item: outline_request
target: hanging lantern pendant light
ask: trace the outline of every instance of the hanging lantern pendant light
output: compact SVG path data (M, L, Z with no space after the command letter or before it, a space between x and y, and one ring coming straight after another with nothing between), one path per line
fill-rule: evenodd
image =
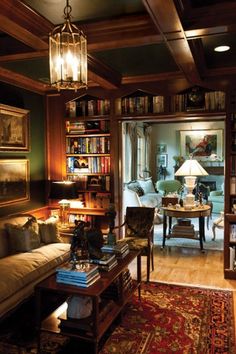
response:
M86 37L81 30L79 30L77 26L71 23L71 14L72 8L69 4L69 0L67 0L64 12L65 24L55 27L49 36L49 47L50 69L50 78L51 86L55 87L59 90L64 89L69 89L78 90L76 89L87 87L87 41Z

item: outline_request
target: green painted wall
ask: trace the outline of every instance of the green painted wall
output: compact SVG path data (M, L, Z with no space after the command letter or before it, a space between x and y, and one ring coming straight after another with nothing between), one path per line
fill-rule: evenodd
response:
M45 204L45 172L46 160L45 143L46 145L45 136L45 104L44 97L40 95L18 88L6 84L0 83L0 103L16 107L25 109L30 111L30 134L29 136L30 152L4 152L0 151L0 159L15 158L24 158L29 159L30 165L30 201L27 202L17 203L0 207L0 216L11 214L17 212L25 211L44 206Z

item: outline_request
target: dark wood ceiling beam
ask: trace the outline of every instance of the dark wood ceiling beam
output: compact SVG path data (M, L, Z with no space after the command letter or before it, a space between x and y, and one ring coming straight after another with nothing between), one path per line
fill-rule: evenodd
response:
M115 89L119 87L121 82L121 75L100 61L90 55L88 55L88 75L89 79L101 85L103 88L108 89Z
M162 33L164 39L175 61L178 66L183 72L188 80L192 84L198 84L202 81L199 74L192 54L183 30L183 28L180 20L175 6L173 0L166 0L162 2L154 0L142 0L149 14L157 28L158 32Z
M25 60L37 58L49 57L49 51L47 50L41 50L43 51L38 51L23 53L7 55L4 55L0 56L0 62L9 62Z
M43 50L48 48L48 44L44 41L43 41L38 37L19 25L8 18L1 14L0 15L0 30L6 33L32 48L33 48L37 50Z
M33 80L22 75L11 71L4 68L0 67L0 81L4 82L8 84L14 85L16 86L36 93L42 95L44 94L46 89L46 85L37 81Z
M212 27L226 26L233 25L234 27L235 21L236 5L235 1L222 1L222 3L212 3L207 6L207 0L205 6L197 7L192 8L190 0L175 0L176 5L184 30L198 29Z
M28 31L40 37L41 37L49 33L53 29L54 25L49 21L20 0L1 0L1 15L9 19L14 23Z
M122 83L123 85L127 84L131 84L149 82L158 82L162 81L183 79L184 77L184 75L179 71L175 72L167 72L159 74L144 75L132 76L124 76L122 79Z

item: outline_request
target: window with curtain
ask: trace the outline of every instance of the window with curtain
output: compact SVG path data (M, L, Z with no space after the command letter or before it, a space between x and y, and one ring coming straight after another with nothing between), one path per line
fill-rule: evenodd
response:
M137 167L136 165L137 171L137 177L141 175L141 176L143 175L143 171L145 168L145 155L146 151L145 146L145 137L143 132L143 128L139 127L138 126L137 133Z

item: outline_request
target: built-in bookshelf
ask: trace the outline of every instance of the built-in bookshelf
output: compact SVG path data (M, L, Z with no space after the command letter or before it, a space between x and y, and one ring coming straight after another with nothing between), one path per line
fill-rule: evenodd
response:
M158 95L152 95L140 90L138 90L133 93L117 99L115 105L115 110L117 115L131 115L129 114L135 115L158 114L163 113L165 109L164 104L164 96Z
M71 180L76 182L79 200L84 208L87 209L99 210L108 208L111 200L111 146L110 121L109 117L110 111L110 100L98 98L86 95L75 100L71 101L66 104L65 136L66 142L66 176L67 180Z
M226 143L226 159L225 172L226 170L225 179L225 208L224 231L224 268L225 278L236 279L236 213L235 215L236 210L235 206L236 202L236 91L232 91L229 96L228 103L226 126L226 134L227 138Z

